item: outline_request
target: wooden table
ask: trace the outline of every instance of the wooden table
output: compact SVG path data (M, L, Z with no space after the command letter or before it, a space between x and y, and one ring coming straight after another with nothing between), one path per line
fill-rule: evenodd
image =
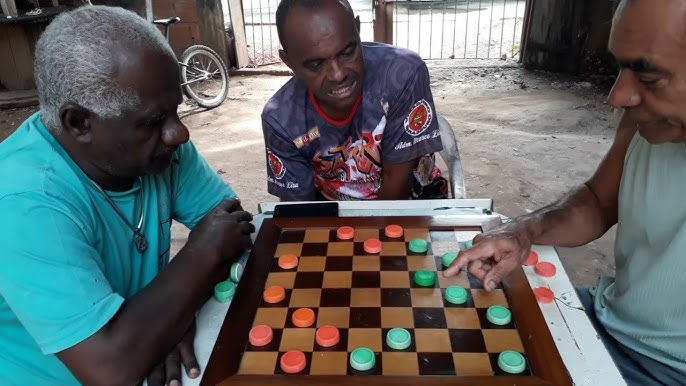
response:
M559 352L576 385L626 385L582 308L581 304L554 248L546 246L533 246L541 261L547 261L556 265L558 269L555 277L545 280L534 273L532 267L524 267L525 273L532 287L547 285L555 292L557 299L554 303L540 305L541 309ZM492 204L491 200L431 200L420 202L416 201L388 202L383 201L367 202L341 202L339 216L358 216L391 215L416 216L421 215L448 216L459 220L470 221L476 218L495 217L506 220L501 216L483 216L491 213ZM230 303L219 303L211 298L198 313L195 346L197 357L202 369L206 365L220 328L230 307ZM262 203L260 207L260 213L254 216L254 225L259 228L265 218L271 217L276 203ZM200 381L187 378L184 373L183 385L197 385ZM247 260L247 254L241 258Z

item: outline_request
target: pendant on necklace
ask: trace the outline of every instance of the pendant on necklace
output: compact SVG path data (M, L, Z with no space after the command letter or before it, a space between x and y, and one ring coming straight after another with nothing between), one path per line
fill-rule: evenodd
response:
M147 241L144 235L140 234L137 234L135 238L135 245L138 252L143 253L147 248Z

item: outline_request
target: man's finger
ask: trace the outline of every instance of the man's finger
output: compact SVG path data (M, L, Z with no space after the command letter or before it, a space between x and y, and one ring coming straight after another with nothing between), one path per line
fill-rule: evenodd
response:
M185 369L187 375L192 379L197 378L200 374L200 368L196 357L194 352L194 348L191 340L190 342L183 340L178 346L181 361Z
M148 376L147 380L148 386L164 386L166 381L165 374L165 368L164 363L160 363L160 364L156 366Z
M510 274L517 265L517 260L510 258L505 258L490 269L485 276L483 280L484 288L488 291L492 291L501 283L503 278Z
M231 214L236 222L248 222L252 221L253 217L252 216L249 212L243 211L238 211L231 213Z
M468 272L479 280L483 280L487 273L488 272L484 269L484 265L481 260L477 260L475 261L470 263L467 268Z
M165 363L166 381L166 385L171 386L181 386L181 381L180 366L181 366L179 353L177 349L173 349L167 356Z
M239 208L241 204L240 199L236 198L238 197L232 197L234 198L229 198L222 201L218 204L217 203L216 209L225 212L231 213L235 211Z
M469 249L461 251L453 262L442 274L446 277L450 277L456 275L461 269L465 267L471 262L479 260L484 260L493 257L495 251L491 242L486 241L475 244Z

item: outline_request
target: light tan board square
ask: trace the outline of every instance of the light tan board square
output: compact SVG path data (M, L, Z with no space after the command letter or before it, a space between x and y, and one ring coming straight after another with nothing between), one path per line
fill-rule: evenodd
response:
M475 308L467 307L469 308L447 307L444 311L446 318L447 327L453 329L479 329L481 328L478 314Z
M412 352L382 352L382 361L383 365L382 374L385 375L410 375L410 376L419 374L418 361L417 354Z
M253 326L262 324L267 325L273 328L282 328L285 324L288 309L284 307L285 308L258 308L256 314L255 318L253 322Z
M363 256L353 256L353 271L367 271L378 272L380 269L380 256L370 255Z
M283 334L280 343L279 350L283 352L291 350L312 351L314 347L315 335L315 328L287 328L283 330Z
M498 353L507 350L512 350L524 353L524 348L517 330L513 329L486 329L482 331L487 351L491 353Z
M277 245L277 247L274 256L278 257L284 254L294 254L300 257L302 250L302 243L281 243Z
M409 271L416 271L422 269L427 269L431 271L436 271L436 264L435 260L433 256L412 255L407 257L407 263Z
M437 272L437 280L439 284L440 288L446 288L453 285L460 286L468 290L471 288L466 272L462 272L452 277L444 277L442 272Z
M327 228L313 228L305 230L304 243L318 243L329 242L329 238L330 230Z
M382 249L380 253L381 256L403 256L407 254L407 248L405 242L399 241L401 242L395 241L387 241L382 243Z
M239 374L268 375L274 374L275 367L277 362L278 352L244 352L238 371Z
M350 312L350 307L320 307L318 310L318 315L316 322L316 326L319 327L326 325L332 325L338 328L348 328L349 324Z
M404 237L405 241L409 241L415 238L421 238L429 242L431 241L430 236L429 230L425 228L405 228L404 235Z
M351 288L351 307L381 307L381 290L378 288Z
M381 288L409 288L410 284L408 272L404 271L380 271L380 282Z
M508 307L507 299L502 289L495 290L490 292L480 289L472 289L471 294L474 300L475 307L480 308L485 308L489 307L493 305L500 305L506 307Z
M377 328L353 328L348 330L349 335L348 338L348 353L359 347L366 347L373 351L378 352L382 351L382 330Z
M336 242L334 243L329 243L327 246L327 256L352 256L354 251L354 242Z
M363 242L368 239L372 238L377 239L381 236L378 228L355 228L355 235L353 240L356 242Z
M345 375L347 371L348 356L348 352L327 352L317 351L312 353L312 361L310 369L310 375Z
M268 275L266 283L265 288L276 285L281 286L285 288L293 288L296 276L296 272L273 272Z
M493 372L488 353L453 353L453 359L456 369L456 375L461 376L489 376L493 375Z
M421 328L414 330L416 347L418 352L444 352L448 353L452 351L448 330L444 329L425 329Z
M318 307L320 302L321 296L321 289L292 289L289 305L291 307Z
M451 252L458 253L460 250L458 242L444 241L435 241L431 243L433 255L441 257L443 254Z
M326 261L326 257L322 256L308 256L305 258L300 258L299 263L297 267L297 271L304 272L319 272L324 271Z
M383 307L381 310L381 328L393 328L397 327L404 328L414 328L414 321L412 309L411 307Z
M323 277L323 281L322 288L350 288L352 284L352 271L325 271Z
M439 288L410 288L412 307L443 307L443 299L441 291Z

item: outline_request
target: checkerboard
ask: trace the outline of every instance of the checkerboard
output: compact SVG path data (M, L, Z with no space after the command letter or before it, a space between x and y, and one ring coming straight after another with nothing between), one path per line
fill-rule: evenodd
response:
M370 218L271 219L265 220L203 378L202 384L292 384L299 381L345 384L362 381L372 384L411 384L425 379L438 384L488 385L493 384L562 385L571 383L523 273L517 272L494 291L486 292L480 281L465 272L451 278L442 277L441 255L458 251L482 229L478 226L457 226L423 217L394 218ZM527 366L521 374L507 374L497 366L498 354L505 350L513 350L525 355ZM285 374L279 367L280 357L288 350L302 350L307 360L307 367L298 374ZM360 373L349 365L349 355L356 347L367 347L375 353L376 364L372 370ZM385 344L386 332L395 327L405 328L412 335L412 344L405 350L394 350ZM251 346L247 338L250 327L263 324L272 327L274 338L270 344L260 347ZM315 343L315 329L325 325L337 326L341 339L336 346L324 348ZM506 325L495 325L486 319L486 310L493 305L505 306L512 311L512 321ZM295 327L291 321L292 312L301 307L312 308L317 320L310 328ZM464 286L470 296L465 304L457 305L444 301L444 290L451 285ZM260 296L265 287L277 285L286 288L286 299L276 304L265 303ZM425 269L438 272L434 287L420 287L413 282L414 271ZM288 270L280 268L276 259L283 254L296 254L299 258L298 267ZM413 253L408 248L408 241L420 237L430 243L426 253ZM382 229L390 223L404 226L404 235L400 238L388 238ZM371 237L382 241L382 250L374 255L364 251L363 242ZM337 228L344 225L355 227L354 240L339 240L336 234Z

